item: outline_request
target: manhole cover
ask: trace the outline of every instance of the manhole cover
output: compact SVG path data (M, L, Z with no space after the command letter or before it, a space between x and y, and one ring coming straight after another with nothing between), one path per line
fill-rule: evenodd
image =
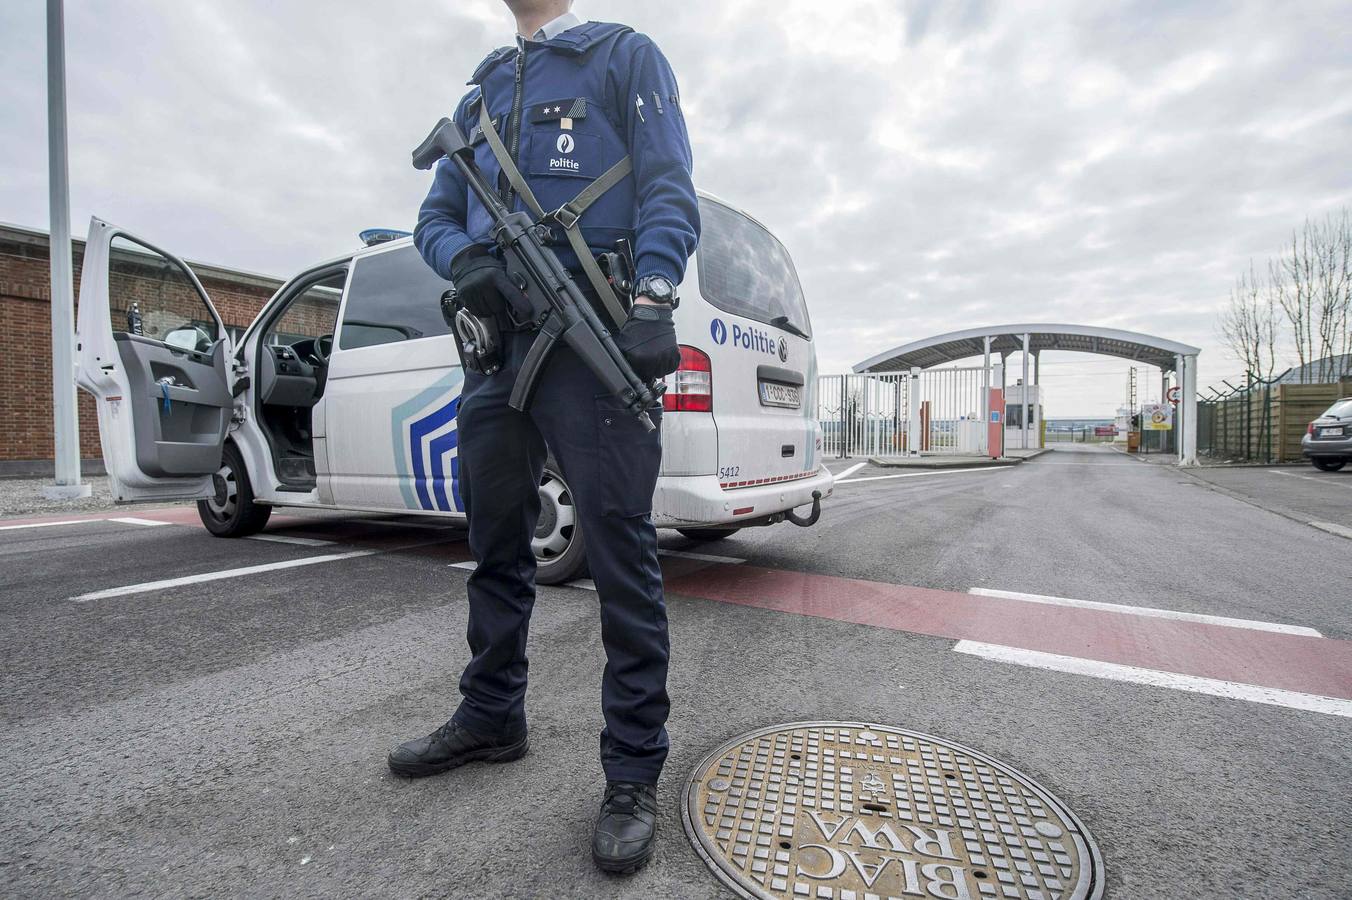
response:
M810 722L772 726L731 740L707 756L690 777L681 801L684 826L695 848L721 880L744 897L851 900L1018 898L1041 900L1097 898L1102 894L1102 863L1093 840L1076 817L1050 793L1019 772L969 748L925 735L885 726L840 722Z

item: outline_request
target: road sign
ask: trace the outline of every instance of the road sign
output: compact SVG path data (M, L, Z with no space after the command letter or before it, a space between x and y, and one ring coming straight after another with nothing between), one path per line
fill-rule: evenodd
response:
M1174 412L1173 406L1168 404L1154 403L1147 403L1142 405L1141 418L1141 426L1144 431L1158 431L1171 430Z
M1181 388L1176 385L1169 388L1166 393L1166 397L1169 403L1176 405L1180 403L1181 399Z

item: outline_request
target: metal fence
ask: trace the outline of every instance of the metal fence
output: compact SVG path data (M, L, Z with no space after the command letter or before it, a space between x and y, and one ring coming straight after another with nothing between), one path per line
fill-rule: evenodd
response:
M1268 463L1300 461L1301 457L1300 440L1308 424L1340 397L1352 395L1352 380L1320 384L1299 384L1250 378L1239 387L1225 382L1226 391L1208 387L1211 397L1198 397L1198 452L1218 459L1250 461Z
M982 367L963 368L943 368L897 373L872 373L819 376L818 384L818 416L822 429L824 454L835 457L900 455L915 452L949 454L984 452L985 434L984 393L987 371Z

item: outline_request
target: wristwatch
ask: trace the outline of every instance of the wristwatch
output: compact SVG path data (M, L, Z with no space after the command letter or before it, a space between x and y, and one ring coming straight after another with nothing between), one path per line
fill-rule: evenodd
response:
M650 275L639 279L634 288L633 295L635 299L641 296L647 297L658 303L667 305L674 309L679 305L679 298L677 294L676 287L669 279L661 275Z

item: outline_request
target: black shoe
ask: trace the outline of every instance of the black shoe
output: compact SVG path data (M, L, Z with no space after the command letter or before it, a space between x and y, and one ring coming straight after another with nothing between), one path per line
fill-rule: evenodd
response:
M619 874L630 874L642 867L654 853L657 810L656 788L651 785L626 782L608 781L605 796L594 830L592 852L594 862L603 871Z
M452 720L446 723L428 736L403 743L389 753L388 768L396 775L413 778L439 774L473 761L506 762L518 759L525 755L530 745L527 732L500 738L491 738L469 731Z

